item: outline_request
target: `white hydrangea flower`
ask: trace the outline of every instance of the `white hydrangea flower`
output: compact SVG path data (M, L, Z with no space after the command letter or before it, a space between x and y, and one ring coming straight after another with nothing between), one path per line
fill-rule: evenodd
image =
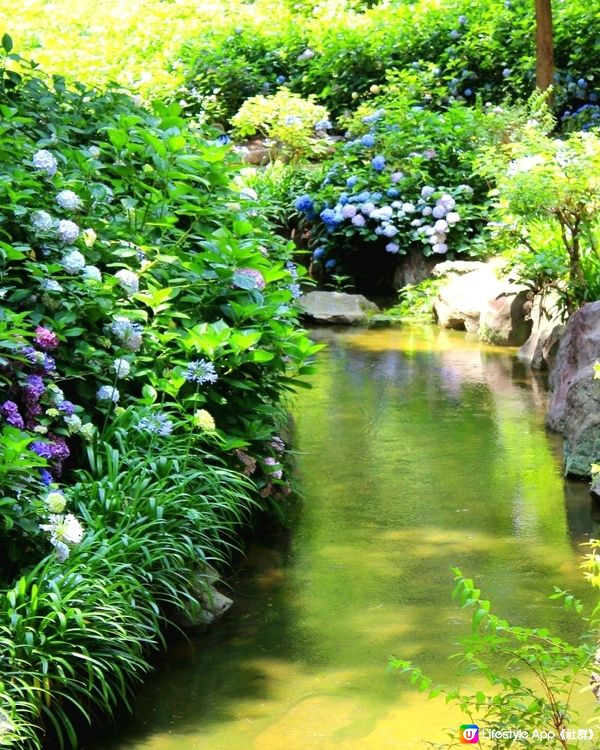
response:
M448 248L447 244L443 243L437 243L432 246L432 248L433 252L439 254L443 254L447 252Z
M62 512L66 506L66 498L61 492L57 491L53 491L48 494L45 499L44 502L46 506L51 513L57 514Z
M447 220L448 224L453 225L457 223L461 220L460 214L458 212L452 211L447 214L446 219Z
M36 152L32 158L32 162L35 169L40 171L44 171L48 176L52 177L56 173L58 166L57 160L52 153L45 149L41 149Z
M90 146L88 150L89 155L94 159L98 159L100 155L100 149L96 146Z
M414 204L407 202L402 204L401 210L405 213L410 214L410 213L414 213L416 209L415 208Z
M80 417L74 414L69 416L65 416L64 420L69 430L69 434L75 434L81 431L82 423Z
M58 224L57 233L59 238L63 244L71 245L78 239L80 230L78 226L75 222L68 220L61 220Z
M83 269L83 277L87 280L91 281L102 282L102 275L100 271L96 266L90 265L86 265Z
M63 291L63 287L59 283L53 279L42 279L41 286L44 291L48 293L59 293Z
M111 386L103 386L98 389L96 396L99 401L111 401L118 404L120 397L119 391L115 388Z
M86 265L85 257L77 250L73 250L62 258L62 265L66 272L72 275L78 274L79 272L83 270Z
M43 232L48 232L53 228L54 221L51 215L47 212L43 210L36 210L31 215L31 224L36 231Z
M77 194L70 190L66 189L59 192L55 198L56 202L62 209L69 210L75 210L81 207L81 200Z
M126 269L122 269L115 274L115 275L123 289L130 295L131 295L139 291L139 280L137 275L133 272Z
M86 423L81 426L79 433L88 442L92 440L95 434L95 426L91 423Z
M116 377L120 379L125 378L129 375L131 369L131 365L126 359L122 358L117 358L113 363L113 367L116 374Z

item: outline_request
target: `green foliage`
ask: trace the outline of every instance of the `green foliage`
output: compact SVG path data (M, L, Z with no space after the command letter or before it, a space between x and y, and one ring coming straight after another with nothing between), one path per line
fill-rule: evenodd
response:
M327 147L327 143L321 134L331 126L327 109L314 103L314 98L304 99L300 96L291 92L286 88L280 88L276 94L269 96L260 95L247 99L231 120L234 134L242 138L259 135L269 140L275 153L282 154L292 161L305 157L323 154Z
M579 748L577 729L577 711L573 704L573 696L586 680L594 682L593 670L598 667L596 660L600 605L596 605L588 615L583 604L570 593L556 589L550 598L561 602L566 612L579 620L581 633L579 641L573 644L544 628L533 628L514 625L494 614L489 601L483 598L471 579L464 578L460 570L454 569L456 584L452 595L462 608L472 608L471 634L463 639L461 653L457 655L470 673L483 678L489 687L476 690L465 687L457 688L433 683L420 669L406 660L390 659L390 668L401 671L419 691L428 693L431 699L443 694L447 702L455 703L471 723L488 729L507 730L527 729L529 734L516 740L509 732L490 741L480 740L482 746L496 749L514 747L517 740L520 747L538 750L545 747ZM599 572L596 542L591 542L592 550L583 563L587 577L593 585L598 586ZM459 735L457 727L449 733L450 741L438 747L453 748ZM545 737L536 737L534 729L547 733ZM587 730L587 738L593 737L593 731Z
M535 281L536 286L552 285L562 294L567 309L572 310L584 301L597 298L600 257L598 250L600 195L600 182L597 176L600 165L600 138L592 132L573 133L563 139L549 137L538 123L533 122L524 128L517 138L500 149L488 150L481 157L479 171L495 181L496 207L501 221L500 230L508 234L510 242L519 241L520 249L516 254L516 262L525 277Z
M407 284L399 291L399 303L387 311L389 315L396 316L400 318L411 318L433 320L433 304L442 283L440 279L431 278L423 281L417 284Z
M224 564L253 508L283 515L290 486L284 471L286 445L277 433L285 422L285 405L297 377L310 371L309 359L318 350L297 326L295 301L303 269L290 262L292 245L276 236L236 179L241 166L232 150L182 116L180 105L159 103L147 111L120 90L68 89L63 79L26 76L20 81L7 78L0 96L0 271L2 303L0 307L0 635L3 657L0 691L2 744L39 748L44 731L57 735L62 744L75 746L76 715L91 719L127 702L131 682L147 670L146 651L160 643L160 629L176 612L202 607L197 591L210 563Z

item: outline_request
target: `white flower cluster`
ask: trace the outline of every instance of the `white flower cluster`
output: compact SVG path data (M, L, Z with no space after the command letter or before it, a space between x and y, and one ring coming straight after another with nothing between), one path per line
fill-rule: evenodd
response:
M41 149L36 152L32 158L33 165L36 170L45 172L50 177L55 176L58 166L57 160L49 150Z
M36 210L31 215L31 223L34 229L39 232L47 232L51 230L54 224L54 221L51 215L47 212L43 210Z
M136 294L139 290L139 280L137 275L133 272L126 269L122 269L115 274L115 276L122 287L128 295Z
M113 363L113 367L117 378L120 379L126 378L129 375L131 368L129 361L123 358L117 358Z
M61 263L66 272L72 275L77 274L85 268L86 264L85 258L78 250L74 250L64 256L63 257Z
M120 396L119 391L115 388L111 386L101 386L98 390L96 396L99 401L111 401L115 404L119 402Z
M50 542L55 548L56 555L61 562L67 559L70 553L70 546L80 543L84 534L84 529L76 517L71 514L62 515L57 513L54 513L49 516L48 523L39 525L40 529L50 534ZM60 503L57 496L51 502L58 506ZM60 493L50 493L50 495L60 495Z
M81 200L77 194L70 190L66 189L58 193L55 199L57 204L64 210L75 210L81 207Z
M68 220L60 220L58 224L57 233L59 238L63 244L68 245L73 244L78 239L80 231L78 225L72 221Z

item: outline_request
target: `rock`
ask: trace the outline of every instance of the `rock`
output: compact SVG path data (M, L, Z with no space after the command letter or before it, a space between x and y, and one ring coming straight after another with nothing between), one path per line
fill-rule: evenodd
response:
M198 574L192 582L191 591L193 598L190 602L190 606L186 611L178 613L177 620L181 626L188 629L195 628L203 628L212 624L226 613L233 604L233 600L218 591L213 584L217 581L218 577L215 571L209 566L207 573Z
M573 383L582 377L593 378L593 363L600 358L600 302L593 302L585 305L573 314L568 321L558 347L555 364L550 373L549 383L551 394L547 423L548 427L561 433L564 425L567 395Z
M431 275L438 278L452 274L461 275L489 267L486 263L478 261L444 261L435 265L431 271Z
M452 271L449 279L440 289L434 303L434 312L439 323L442 327L473 332L478 331L481 312L488 301L498 296L502 288L493 266L486 264L479 264L475 270L469 271L463 273ZM444 263L439 265L456 267L457 263Z
M567 323L559 344L554 365L550 372L550 403L546 422L549 428L563 433L565 474L585 477L590 475L590 464L600 461L600 383L593 379L593 363L600 358L600 301L585 305L571 316Z
M566 399L563 433L564 439L564 464L565 474L580 477L588 477L591 473L591 464L597 462L600 458L600 383L592 378L592 369L584 368L570 386Z
M299 302L304 311L305 317L310 321L321 324L350 325L363 325L368 322L369 314L379 313L379 307L362 295L337 292L310 292L305 294L300 298Z
M500 294L486 303L481 313L479 327L479 339L487 343L503 346L522 346L528 339L532 330L531 311L531 300L532 294L528 288L507 283Z
M398 291L408 285L414 285L419 283L430 277L435 266L435 262L432 258L428 258L423 255L422 250L412 250L408 251L408 254L399 258L399 262L394 272L393 281L393 288Z
M535 295L531 309L531 334L519 350L516 357L521 361L530 365L533 370L550 370L557 353L560 338L564 332L557 295L553 293L545 295Z

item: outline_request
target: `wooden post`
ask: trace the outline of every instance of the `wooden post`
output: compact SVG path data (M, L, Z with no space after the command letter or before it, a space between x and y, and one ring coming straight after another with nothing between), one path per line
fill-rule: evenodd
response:
M544 92L553 82L554 65L553 54L553 34L552 19L551 0L535 0L536 24L536 50L537 54L536 71L536 79L537 87Z

